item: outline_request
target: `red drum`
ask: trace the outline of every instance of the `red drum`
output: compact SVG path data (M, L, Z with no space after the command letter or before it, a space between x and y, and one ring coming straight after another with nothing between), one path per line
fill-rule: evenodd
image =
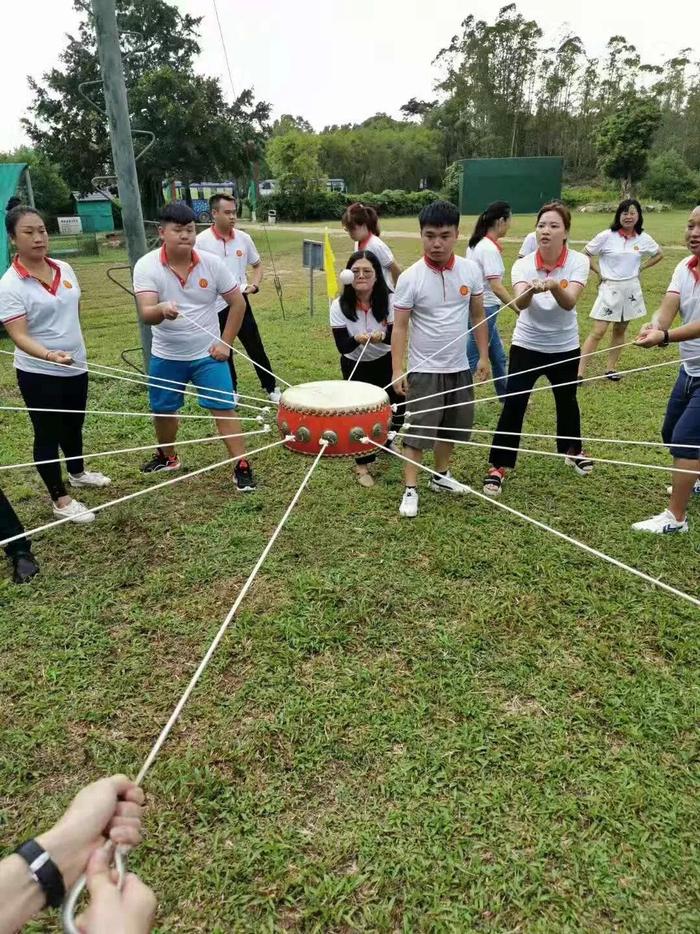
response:
M318 455L320 439L328 440L323 456L336 457L365 455L375 450L372 445L359 443L365 435L380 445L385 442L392 415L391 403L385 390L364 382L329 380L301 384L287 389L280 399L277 422L283 436L291 434L295 437L285 445L291 450L310 455Z

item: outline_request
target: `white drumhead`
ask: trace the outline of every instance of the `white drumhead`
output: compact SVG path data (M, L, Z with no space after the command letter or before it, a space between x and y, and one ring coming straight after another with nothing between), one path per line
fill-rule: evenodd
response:
M382 388L363 382L339 380L326 380L299 384L286 389L281 398L280 405L285 406L291 410L325 412L329 411L342 412L372 411L389 403L388 395Z

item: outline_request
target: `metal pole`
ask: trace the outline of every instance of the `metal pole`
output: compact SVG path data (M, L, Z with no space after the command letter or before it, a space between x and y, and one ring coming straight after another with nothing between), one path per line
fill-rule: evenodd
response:
M121 210L129 260L132 271L137 260L147 252L147 248L131 131L126 90L119 43L119 35L116 18L115 0L92 0L97 44L106 104L115 174L117 178ZM151 345L151 329L138 318L144 362L147 372L149 364Z
M35 208L35 201L34 197L33 188L30 175L29 166L24 171L24 179L26 187L27 193L28 202L30 207Z
M310 267L310 316L312 317L314 313L313 298L313 285L314 279L313 272L314 274L313 264Z

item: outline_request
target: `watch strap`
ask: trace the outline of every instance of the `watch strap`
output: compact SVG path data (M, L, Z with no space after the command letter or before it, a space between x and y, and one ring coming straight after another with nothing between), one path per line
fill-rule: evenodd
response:
M15 852L25 860L28 866L30 875L41 888L46 898L47 905L51 907L59 907L65 898L65 885L62 874L47 851L36 841L32 839L27 841L17 848Z

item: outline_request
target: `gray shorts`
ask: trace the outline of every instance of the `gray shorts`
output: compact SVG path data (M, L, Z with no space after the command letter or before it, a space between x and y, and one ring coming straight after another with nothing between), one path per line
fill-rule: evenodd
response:
M474 404L455 405L458 403L473 403L474 396L472 375L469 369L453 373L429 373L415 372L407 375L408 387L406 406L406 422L411 426L404 436L404 446L428 451L433 448L435 440L458 441L469 440L474 418ZM412 405L412 401L434 393L440 393ZM414 434L425 437L410 437Z

